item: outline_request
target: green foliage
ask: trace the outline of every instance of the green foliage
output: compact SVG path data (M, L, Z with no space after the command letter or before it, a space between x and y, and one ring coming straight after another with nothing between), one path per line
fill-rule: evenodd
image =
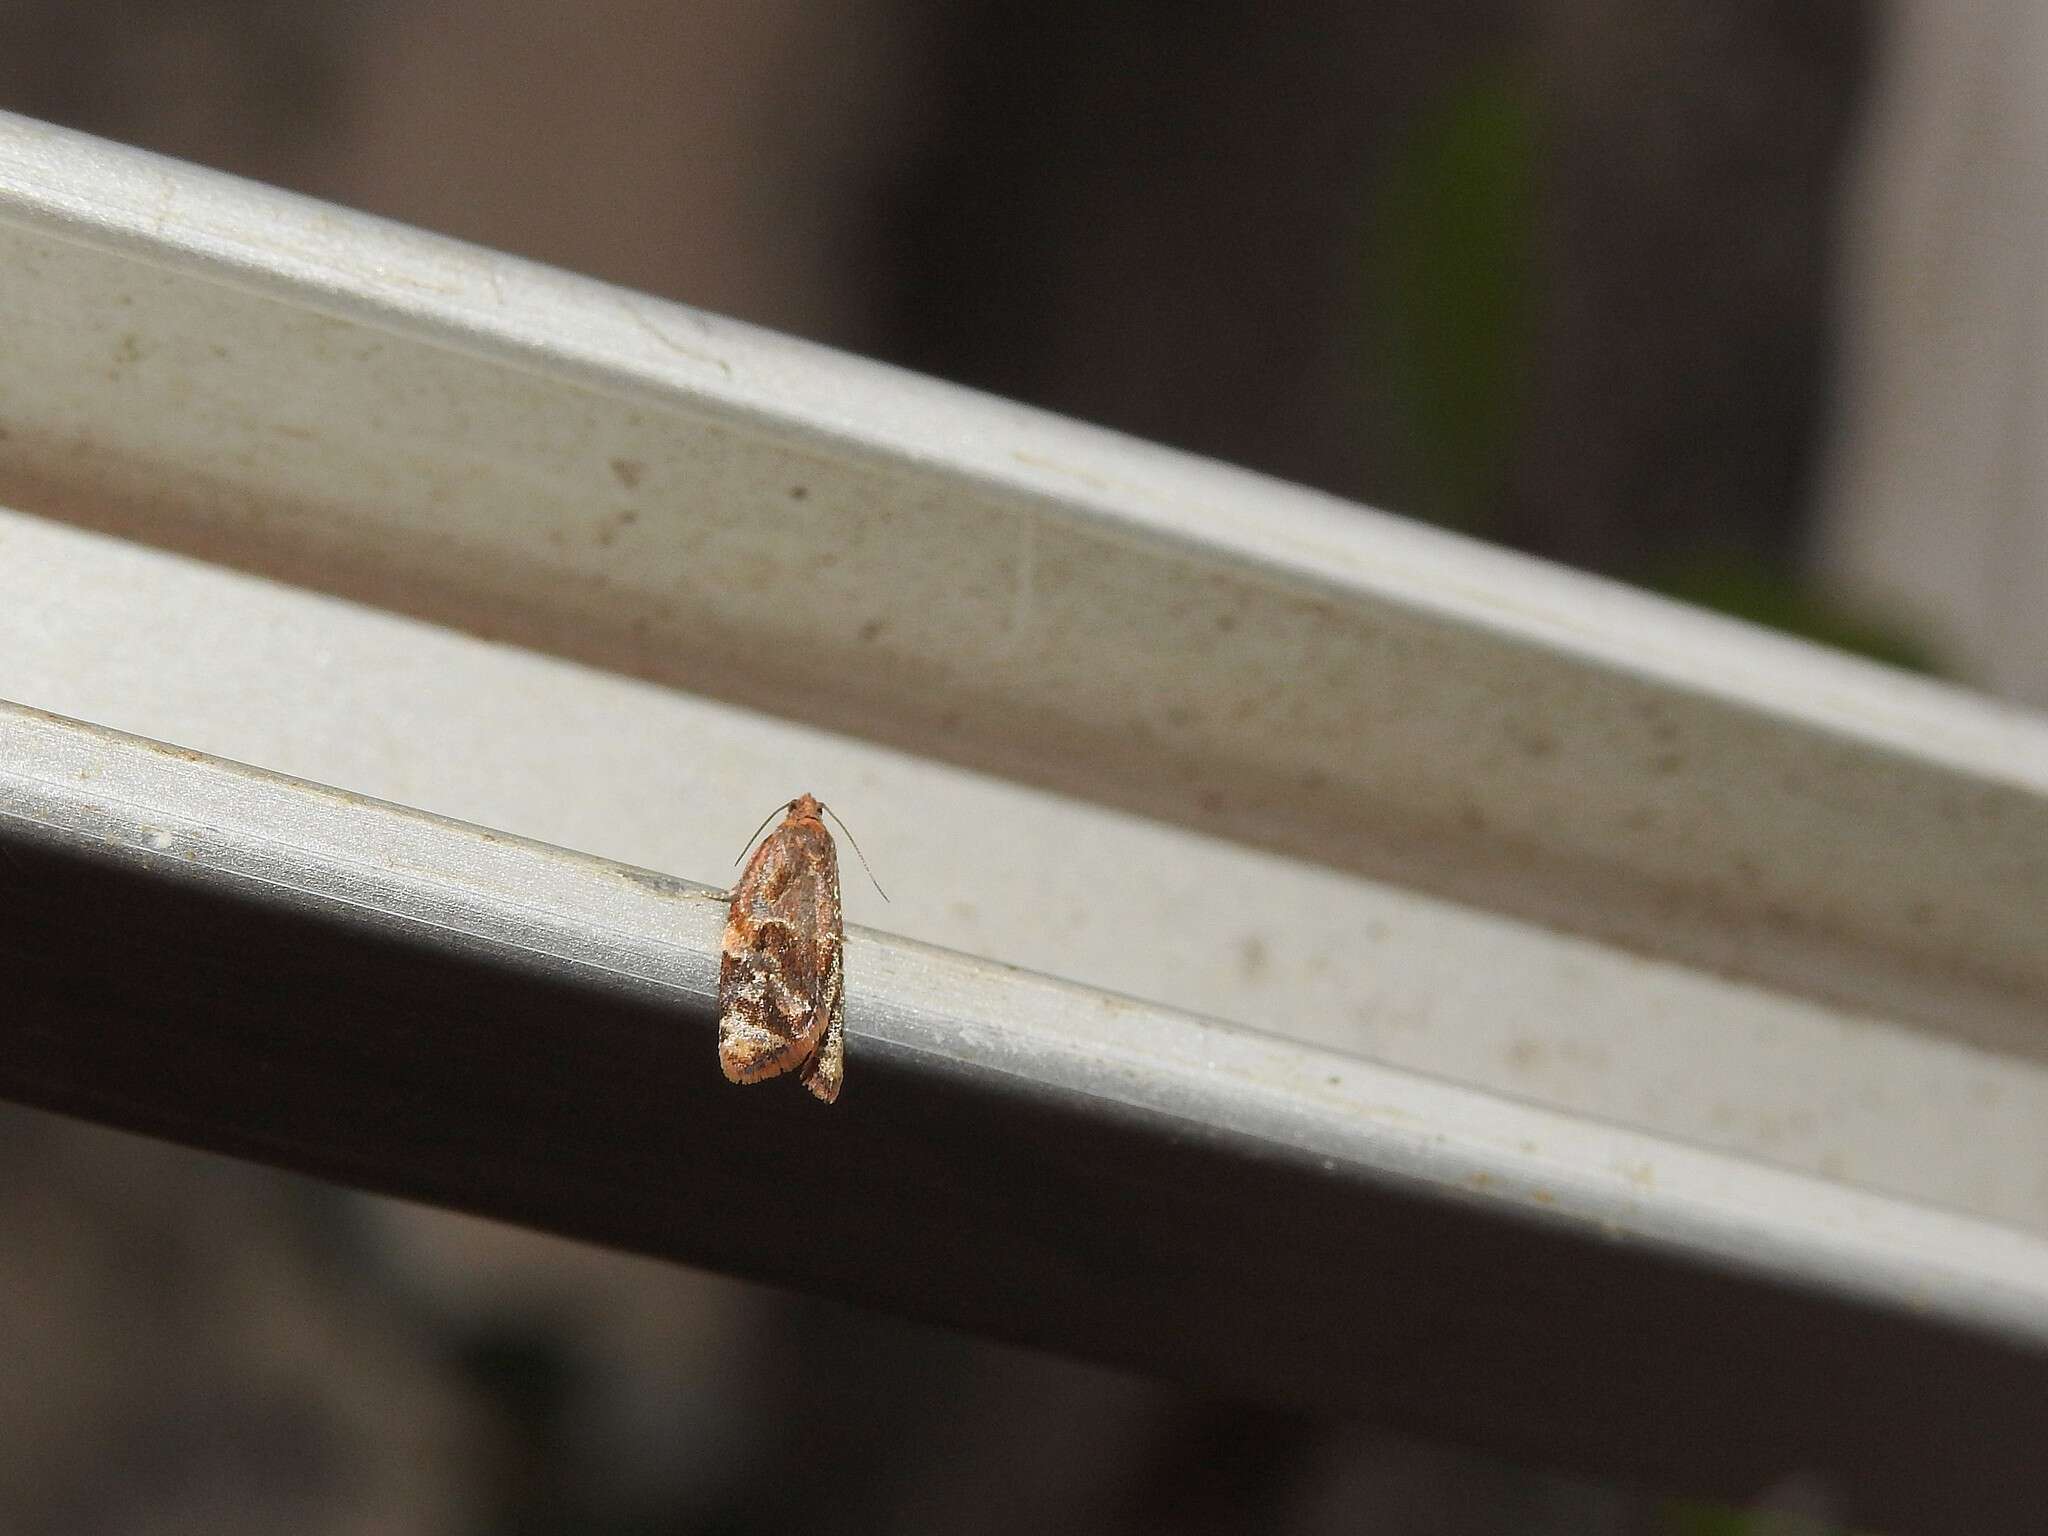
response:
M1665 595L1912 671L1938 675L1940 670L1931 650L1903 628L1883 622L1816 595L1798 577L1754 558L1732 552L1697 556L1674 566L1648 584Z
M1522 65L1498 61L1468 71L1416 120L1378 182L1366 250L1370 331L1381 348L1364 362L1377 388L1385 391L1406 453L1404 510L1485 537L1506 489L1528 412L1540 275L1537 238L1545 134L1533 84ZM1818 596L1798 575L1740 551L1690 555L1644 583L1669 596L1914 671L1938 672L1933 653L1907 630Z
M1411 453L1421 513L1441 523L1481 533L1504 486L1525 409L1532 348L1534 235L1540 138L1532 92L1516 70L1495 65L1468 74L1415 126L1380 183L1368 246L1374 331L1386 349L1369 363L1388 391Z

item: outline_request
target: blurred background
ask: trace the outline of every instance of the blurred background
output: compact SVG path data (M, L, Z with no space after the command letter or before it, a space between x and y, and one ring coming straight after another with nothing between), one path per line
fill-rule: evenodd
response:
M2019 4L1499 3L1239 6L846 0L846 4L332 0L5 0L0 5L0 107L278 184L1241 464L2034 704L2048 704L2048 544L2033 371L2048 18ZM31 1531L747 1532L795 1529L1724 1533L1828 1529L1829 1490L1788 1482L1738 1512L1587 1484L1349 1425L1304 1422L846 1309L329 1188L19 1110L0 1113L0 1529Z

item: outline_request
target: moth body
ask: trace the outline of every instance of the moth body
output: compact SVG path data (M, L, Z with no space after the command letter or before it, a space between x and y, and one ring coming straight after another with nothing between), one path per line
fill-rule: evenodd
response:
M795 1069L808 1091L828 1104L837 1098L843 1075L842 915L835 846L816 798L806 794L789 803L783 820L753 851L732 894L721 957L719 1055L724 1076L736 1083L754 1083Z

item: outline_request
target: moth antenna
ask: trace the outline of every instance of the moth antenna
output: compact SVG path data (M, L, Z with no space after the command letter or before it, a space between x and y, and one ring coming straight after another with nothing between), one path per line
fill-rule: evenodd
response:
M825 811L845 834L860 860L872 883L885 902L890 900L880 886L856 840L841 818L827 806L822 806Z
M744 859L760 834L778 814L785 814L793 803L793 801L770 812L749 837L739 856L734 861L735 867Z

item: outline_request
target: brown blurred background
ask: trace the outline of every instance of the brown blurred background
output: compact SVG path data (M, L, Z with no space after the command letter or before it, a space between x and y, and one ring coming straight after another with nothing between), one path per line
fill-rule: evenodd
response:
M1887 233L1925 218L1925 203L1878 207L1864 146L1926 156L1902 121L1935 90L1961 102L1983 51L1865 4L1518 3L1240 6L992 0L655 4L640 0L284 4L281 0L14 0L0 7L0 106L571 268L1146 436L1874 654L2048 699L2026 639L2039 584L2004 594L2019 626L1987 624L1968 569L1933 594L1910 580L1929 487L1896 481L1859 401L1926 416L1887 382L1917 354L1912 331L1857 308L1901 283ZM1302 1422L855 1312L337 1191L23 1112L0 1114L0 1528L22 1531L765 1532L791 1529L1728 1533L1818 1527L1605 1488L1343 1425ZM2011 483L1978 455L1956 495L1938 515L2010 531ZM1759 1504L1825 1520L1829 1491L1797 1482L1758 1491Z

